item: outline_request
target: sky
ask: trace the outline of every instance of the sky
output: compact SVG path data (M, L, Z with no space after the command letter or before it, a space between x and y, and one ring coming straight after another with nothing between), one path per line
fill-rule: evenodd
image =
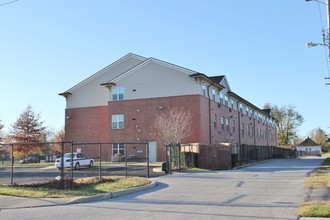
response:
M266 103L279 106L293 105L304 118L304 122L298 129L298 135L306 138L313 129L320 128L330 134L330 86L325 85L329 80L324 79L329 76L329 65L327 47L322 46L308 48L304 45L308 42L322 43L322 28L327 28L326 6L315 1L295 0L179 0L69 0L0 0L0 118L7 131L29 104L49 129L58 130L64 127L65 98L58 95L130 52L146 57L154 57L210 76L225 75L232 91L260 108Z

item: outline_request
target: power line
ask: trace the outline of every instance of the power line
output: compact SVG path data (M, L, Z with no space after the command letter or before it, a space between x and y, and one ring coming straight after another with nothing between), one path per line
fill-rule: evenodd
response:
M0 4L0 7L3 6L14 3L20 0L14 0L12 1L11 1L3 3Z

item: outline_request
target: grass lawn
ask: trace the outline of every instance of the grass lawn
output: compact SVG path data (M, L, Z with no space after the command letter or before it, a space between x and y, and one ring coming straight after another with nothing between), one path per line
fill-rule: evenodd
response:
M300 217L321 217L326 218L330 217L330 202L306 202L308 203L303 203L303 205L297 210L295 214Z
M74 180L77 185L83 187L76 187L76 189L67 190L59 189L50 186L54 185L54 181L48 186L50 187L45 186L41 187L21 186L16 186L0 185L0 195L8 195L24 197L43 198L65 198L83 196L90 196L98 194L116 191L149 184L151 181L143 178L133 177L126 178L124 177L104 177L102 183L98 183L98 178L94 177L92 178L86 178Z
M321 201L319 202L307 202L303 203L299 209L297 210L295 214L300 217L330 217L330 201ZM313 188L320 187L330 187L330 158L328 158L317 168L315 173L309 177L305 179L304 184L305 187L309 187Z

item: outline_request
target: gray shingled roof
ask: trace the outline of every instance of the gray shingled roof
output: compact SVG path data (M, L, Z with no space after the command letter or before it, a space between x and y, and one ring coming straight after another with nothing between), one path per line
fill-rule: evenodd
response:
M315 143L312 139L308 137L309 138L306 138L303 142L298 145L299 146L321 146L319 144Z

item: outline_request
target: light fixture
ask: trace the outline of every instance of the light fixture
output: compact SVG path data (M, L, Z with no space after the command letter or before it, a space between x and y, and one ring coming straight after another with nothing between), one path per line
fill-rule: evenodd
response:
M318 43L308 42L310 43L306 43L305 46L308 48L310 48L321 45L323 46L327 46L328 45Z
M314 1L319 2L319 3L327 5L327 4L321 1L317 0L305 0L305 2Z

